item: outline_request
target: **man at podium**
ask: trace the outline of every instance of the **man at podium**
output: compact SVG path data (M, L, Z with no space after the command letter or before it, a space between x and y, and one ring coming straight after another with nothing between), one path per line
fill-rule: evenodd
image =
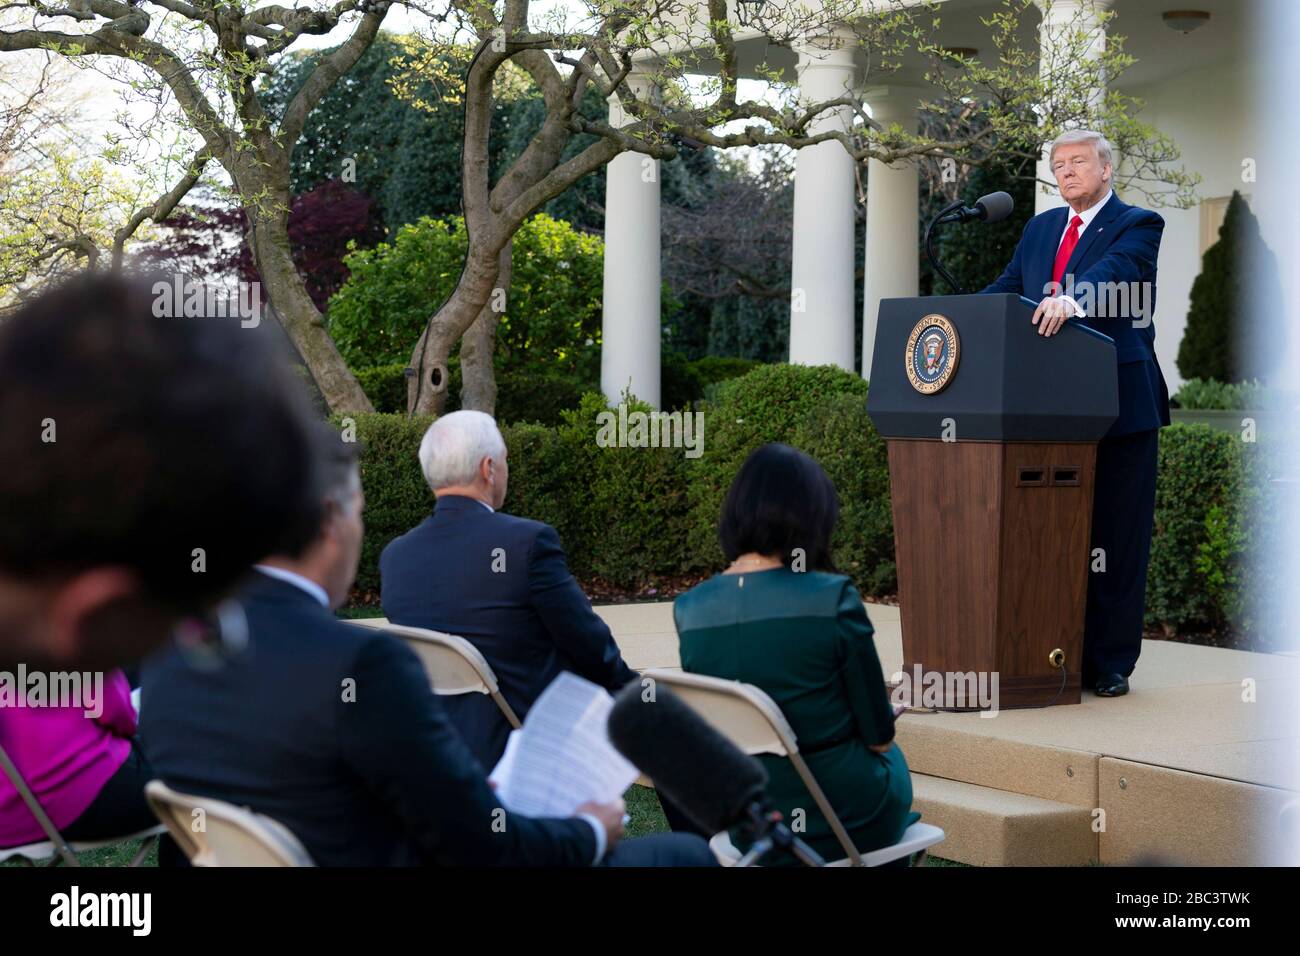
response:
M1066 205L1031 218L1005 272L981 293L1015 293L1040 302L1032 318L1041 336L1054 336L1068 319L1074 319L1114 339L1118 366L1118 417L1098 446L1082 668L1082 684L1104 697L1124 695L1141 649L1146 581L1153 521L1159 428L1170 423L1167 387L1155 356L1152 317L1155 301L1156 265L1165 220L1157 213L1121 202L1112 189L1112 148L1101 134L1086 130L1070 130L1054 140L1049 156L1051 168Z

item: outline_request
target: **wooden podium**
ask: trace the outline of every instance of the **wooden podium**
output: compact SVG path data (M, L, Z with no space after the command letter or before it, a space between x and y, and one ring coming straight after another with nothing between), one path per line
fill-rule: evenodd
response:
M867 404L869 417L887 440L904 658L903 696L917 705L936 704L949 709L981 709L971 680L997 678L996 707L1003 709L1080 702L1082 647L1097 443L1117 416L1117 368L1113 340L1071 320L1053 337L1040 336L1031 319L1036 304L1019 296L1002 294L892 299L881 300Z

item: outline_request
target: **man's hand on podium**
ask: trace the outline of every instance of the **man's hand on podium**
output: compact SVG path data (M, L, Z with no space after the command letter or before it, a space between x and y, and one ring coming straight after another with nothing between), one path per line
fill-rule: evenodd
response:
M1075 301L1067 296L1045 297L1038 305L1033 316L1032 322L1039 327L1039 334L1050 336L1058 332L1068 318L1079 316L1082 312Z

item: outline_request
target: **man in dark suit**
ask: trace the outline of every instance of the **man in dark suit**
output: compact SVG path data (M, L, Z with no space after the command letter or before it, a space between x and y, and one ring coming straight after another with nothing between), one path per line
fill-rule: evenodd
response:
M1164 221L1157 213L1123 203L1110 188L1113 175L1111 147L1099 133L1074 129L1054 141L1050 156L1052 170L1067 206L1042 213L1029 221L1007 269L984 293L1016 293L1039 302L1032 320L1042 335L1053 336L1068 319L1075 319L1115 340L1118 367L1119 415L1098 447L1082 672L1083 684L1102 696L1124 695L1141 649L1146 581L1154 512L1159 427L1169 424L1168 391L1155 355L1151 316L1154 309L1157 259Z
M177 648L152 657L143 668L140 736L155 771L173 788L249 807L286 825L301 841L318 865L589 865L597 861L619 865L711 865L712 855L699 837L672 834L621 842L624 801L583 804L567 819L526 818L502 809L486 780L486 774L452 726L414 653L392 635L340 622L329 610L344 601L354 577L362 536L362 497L353 446L332 434L336 472L317 537L292 553L265 558L240 598L248 635L245 648L222 660L196 661Z
M391 623L431 629L464 637L478 648L496 674L502 694L521 720L549 683L564 669L614 692L636 676L622 658L610 632L568 570L557 532L549 525L499 512L507 491L508 472L505 443L492 417L478 411L458 411L437 419L425 433L419 452L422 469L437 499L433 514L406 534L392 541L381 554L382 605ZM493 766L503 752L511 728L495 704L484 695L469 694L448 700L448 712L473 752L486 766Z

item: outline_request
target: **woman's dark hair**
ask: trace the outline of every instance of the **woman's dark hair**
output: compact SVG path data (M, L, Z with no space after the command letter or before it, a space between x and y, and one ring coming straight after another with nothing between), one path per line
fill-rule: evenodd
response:
M771 443L757 449L749 456L732 482L723 506L719 532L722 549L729 562L748 552L778 556L787 568L802 554L804 567L809 570L833 571L831 539L838 516L838 502L833 483L815 459L785 444Z

